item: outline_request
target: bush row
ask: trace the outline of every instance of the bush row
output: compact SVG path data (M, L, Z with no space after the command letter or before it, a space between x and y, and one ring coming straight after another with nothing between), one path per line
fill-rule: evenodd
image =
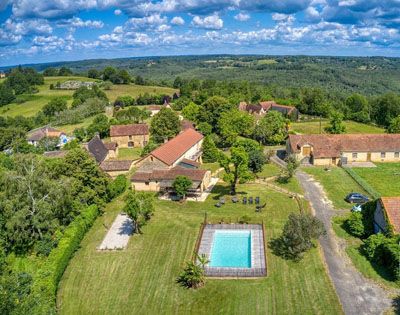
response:
M100 212L98 207L95 205L91 205L82 212L66 229L56 248L53 249L45 262L39 271L33 285L31 297L34 302L31 314L56 314L56 293L59 282L69 262L75 251L79 248L81 240L82 240L85 234L92 225Z
M361 186L369 195L373 197L373 199L378 199L380 198L380 194L373 188L359 175L353 170L351 168L347 167L343 167L344 170Z

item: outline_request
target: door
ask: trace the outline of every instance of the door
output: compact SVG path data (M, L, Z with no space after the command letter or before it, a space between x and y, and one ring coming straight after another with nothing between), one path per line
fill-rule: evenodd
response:
M310 156L311 152L311 147L306 146L308 147L303 147L302 152L303 150L303 156Z
M371 161L371 154L369 151L367 154L367 161Z

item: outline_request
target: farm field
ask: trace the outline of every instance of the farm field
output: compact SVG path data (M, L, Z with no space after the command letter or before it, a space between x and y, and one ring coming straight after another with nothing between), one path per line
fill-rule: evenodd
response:
M0 116L7 116L14 117L19 115L28 116L34 116L39 111L54 97L63 97L67 100L69 105L72 103L72 96L74 92L73 90L50 90L50 84L56 84L58 81L62 83L69 80L90 81L97 81L86 77L79 77L72 76L68 77L45 77L45 84L39 87L39 93L31 95L20 95L18 98L25 101L21 103L12 103L1 108L0 111ZM137 97L141 94L147 93L152 94L159 93L172 94L177 90L170 88L151 86L131 85L113 85L111 89L104 92L112 103L118 96L129 95L133 97Z
M369 185L377 191L382 196L398 196L400 192L400 163L375 163L377 167L375 168L353 168L353 170L365 180L367 181Z
M385 130L376 126L365 124L360 123L352 121L344 121L344 125L346 126L346 133L352 134L363 133L368 133L372 134L379 133L384 133ZM291 123L290 128L291 131L302 134L320 134L320 121L311 121L309 122L295 122ZM326 120L322 120L322 133L325 133L324 128L330 123Z
M142 235L135 235L130 239L127 250L112 252L97 252L95 247L100 244L106 233L106 226L110 226L123 205L121 197L107 206L104 215L97 220L82 242L81 247L69 264L60 284L57 301L60 314L186 314L201 313L248 314L250 310L259 314L292 314L297 313L310 314L320 313L322 309L325 314L341 314L342 310L321 258L319 248L314 248L298 263L285 260L275 255L267 247L268 276L264 278L239 280L229 280L207 279L206 286L195 291L181 288L175 281L186 261L191 258L204 214L207 210L208 220L231 222L244 215L248 215L254 223L264 221L266 230L266 242L279 235L289 213L298 211L295 201L286 196L257 185L248 184L238 187L238 192L252 196L260 196L262 201L267 200L267 206L262 213L255 213L254 206L235 204L228 202L221 208L213 207L219 196L229 194L225 185L217 185L214 191L204 203L187 202L183 204L156 200L156 212L149 223L144 227Z
M332 167L330 171L326 171L323 167L303 167L302 170L311 175L318 181L322 184L326 193L328 198L332 201L335 208L340 209L350 209L352 206L343 199L351 192L357 192L362 193L368 196L368 193L356 182L340 167Z

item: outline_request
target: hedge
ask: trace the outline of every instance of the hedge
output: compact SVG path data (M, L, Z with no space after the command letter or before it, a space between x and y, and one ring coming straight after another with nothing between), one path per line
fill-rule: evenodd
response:
M342 168L362 187L369 195L375 199L379 199L381 197L379 193L373 188L359 175L353 170L351 168L343 166Z
M45 262L39 271L33 285L31 297L32 298L33 308L30 314L56 314L56 293L59 282L67 266L75 251L79 248L81 240L82 240L85 234L92 225L99 214L99 208L95 205L91 205L82 212L66 229L56 248L53 249Z

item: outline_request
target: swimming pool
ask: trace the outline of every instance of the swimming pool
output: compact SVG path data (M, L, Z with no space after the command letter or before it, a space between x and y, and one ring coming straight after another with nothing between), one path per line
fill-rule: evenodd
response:
M211 267L216 267L251 268L251 231L241 230L216 230L214 234L209 265Z

